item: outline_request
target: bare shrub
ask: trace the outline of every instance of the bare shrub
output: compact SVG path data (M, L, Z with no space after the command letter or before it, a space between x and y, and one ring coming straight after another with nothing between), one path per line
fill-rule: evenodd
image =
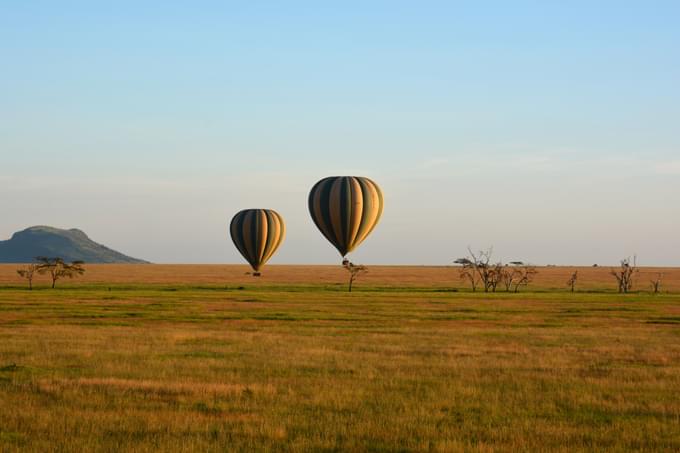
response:
M655 279L650 280L650 282L653 294L657 294L660 292L663 278L664 274L662 273L658 273Z
M575 288L578 277L578 271L574 271L567 282L567 285L570 289L572 293L575 291Z
M16 271L19 276L27 280L29 286L29 290L32 290L32 285L35 274L38 272L38 264L33 263L19 269Z
M634 277L639 271L636 262L636 255L632 259L628 257L620 261L620 266L618 269L610 268L610 274L615 277L618 287L618 293L627 293L632 290L634 283Z
M519 272L519 278L516 279L514 283L514 291L516 294L521 286L528 286L533 280L535 276L538 272L533 265L521 263L523 264L518 265Z
M493 265L490 264L493 253L493 248L491 247L485 251L479 251L476 255L468 246L468 251L469 255L465 257L456 259L454 263L462 266L460 274L461 278L470 281L473 292L475 292L479 283L483 285L485 292L488 292L492 286L493 278Z
M491 247L484 251L480 251L476 254L468 247L468 256L456 259L453 263L462 266L459 273L461 279L466 280L470 283L472 291L475 292L480 283L486 292L496 292L498 286L502 284L509 293L511 291L518 292L520 286L527 286L533 279L533 277L537 272L534 266L528 265L520 261L513 261L509 265L505 265L500 261L492 263L493 248Z

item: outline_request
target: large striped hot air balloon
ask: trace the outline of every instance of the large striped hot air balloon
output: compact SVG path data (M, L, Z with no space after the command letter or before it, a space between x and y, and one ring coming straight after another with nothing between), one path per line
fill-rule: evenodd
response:
M354 249L370 234L377 224L383 211L383 195L378 185L368 178L348 176L326 177L315 184L310 192L308 200L309 211L314 222L321 232L336 248L343 257Z
M284 239L285 229L283 218L275 211L267 209L248 209L238 212L232 219L230 225L230 234L235 246L255 271L253 275L260 276L259 271L275 252Z

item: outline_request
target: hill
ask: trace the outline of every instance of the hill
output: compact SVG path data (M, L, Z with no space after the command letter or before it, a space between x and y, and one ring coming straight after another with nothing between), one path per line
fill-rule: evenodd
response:
M0 263L22 263L31 262L37 256L61 257L68 261L81 260L87 263L146 263L146 261L130 257L93 241L82 231L78 229L60 229L47 226L34 226L21 231L14 233L9 240L0 241Z

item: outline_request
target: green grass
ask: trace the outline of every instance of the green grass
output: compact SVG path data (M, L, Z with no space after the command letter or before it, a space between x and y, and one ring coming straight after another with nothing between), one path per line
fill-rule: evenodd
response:
M680 295L545 292L510 294L488 294L409 288L362 287L350 295L339 286L206 286L83 285L33 291L6 287L0 289L0 451L509 451L679 451L680 439Z

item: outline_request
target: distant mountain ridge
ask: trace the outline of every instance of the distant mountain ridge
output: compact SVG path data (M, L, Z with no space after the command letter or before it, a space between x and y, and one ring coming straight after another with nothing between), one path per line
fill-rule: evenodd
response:
M0 263L25 263L32 262L36 256L60 257L68 261L81 260L87 263L149 263L146 261L130 257L93 241L82 231L78 229L62 229L46 226L34 226L15 233L9 240L0 241Z

